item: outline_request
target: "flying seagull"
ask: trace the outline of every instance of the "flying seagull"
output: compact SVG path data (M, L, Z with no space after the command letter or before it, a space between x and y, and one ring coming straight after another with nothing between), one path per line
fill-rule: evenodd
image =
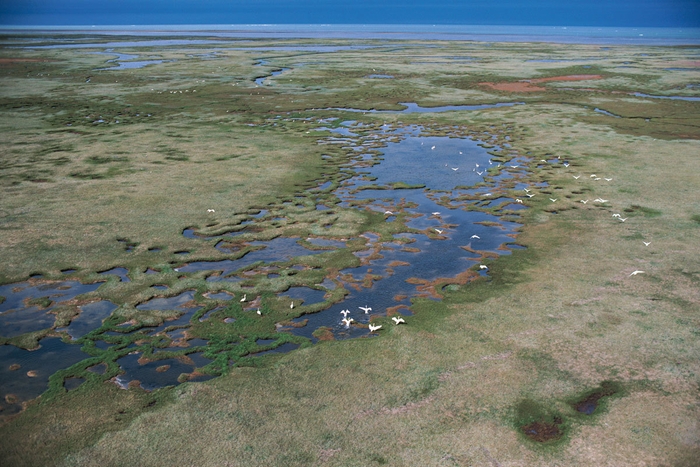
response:
M382 325L379 325L375 326L371 324L369 324L369 326L370 332L374 332L382 328Z
M630 274L630 278L632 276L636 276L636 275L641 273L645 273L645 272L640 270L636 270Z
M401 323L405 323L405 320L403 318L399 317L392 317L392 319L395 323L397 325Z

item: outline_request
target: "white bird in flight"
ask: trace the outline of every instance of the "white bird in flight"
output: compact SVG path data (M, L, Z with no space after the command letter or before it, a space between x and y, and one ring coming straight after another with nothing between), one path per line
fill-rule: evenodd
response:
M342 314L345 319L350 312L349 310L343 310L339 313Z
M477 235L473 235L469 238L474 239L479 239L481 238Z
M438 234L442 234L444 230L439 229L435 228L434 229Z
M207 212L215 212L215 210L213 209L208 209Z
M481 267L479 268L483 270L484 269L488 269L488 266L481 264L483 265L478 266Z
M349 327L351 322L352 322L355 320L351 318L344 318L340 321L344 323L346 327Z
M639 270L637 270L633 272L630 274L630 278L632 276L636 276L638 274L644 273L646 272Z
M370 322L369 327L370 332L374 332L382 328L382 325L372 325Z
M516 198L516 203L518 203L522 204L524 202L520 199Z
M576 176L573 176L574 179L579 179L580 177L580 175Z
M458 168L452 168L453 171L456 171L460 168L456 167Z
M649 246L651 242L647 242L643 241L643 243L646 245L644 246Z
M580 200L581 203L585 204L590 200Z
M432 212L432 215L437 216L441 215L440 214L440 212Z
M431 149L432 150L434 150L436 146L432 146Z
M551 202L556 202L557 200L558 199L549 198Z
M612 181L614 179L610 178L604 178L604 180L608 181Z
M399 317L392 317L392 319L395 323L397 325L401 323L405 323L405 320L403 318Z
M372 308L370 307L364 306L366 307L357 307L360 309L364 311L366 315L370 311L372 311Z

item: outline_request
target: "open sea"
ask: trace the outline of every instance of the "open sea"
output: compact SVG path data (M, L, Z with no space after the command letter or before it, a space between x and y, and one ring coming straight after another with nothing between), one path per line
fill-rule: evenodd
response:
M180 25L42 26L0 26L0 35L71 34L190 37L201 36L212 38L271 39L347 39L364 40L381 39L404 40L441 40L495 42L539 42L614 45L700 45L700 28L658 28L513 26L374 24L222 24L218 25Z

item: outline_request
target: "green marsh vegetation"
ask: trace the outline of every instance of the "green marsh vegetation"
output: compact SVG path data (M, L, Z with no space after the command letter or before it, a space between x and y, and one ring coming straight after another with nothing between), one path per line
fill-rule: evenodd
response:
M366 42L376 48L327 52L242 50L223 40L220 45L118 49L166 62L137 69L103 70L108 56L85 53L102 49L0 49L0 191L0 284L15 283L39 272L45 280L62 279L67 268L85 283L107 279L97 273L119 266L129 270L129 283L112 278L80 303L106 298L119 306L103 325L112 330L126 322L108 356L91 347L90 333L80 342L93 358L52 376L49 391L0 426L0 455L12 465L491 465L691 465L699 454L698 407L698 247L699 125L697 102L643 98L629 94L696 96L697 72L668 70L691 60L697 49L678 47L600 47L592 45ZM528 248L489 261L488 277L435 284L443 300L415 299L407 325L395 326L385 317L378 338L316 343L274 330L305 310L274 294L291 286L319 283L328 271L356 264L360 233L374 232L385 239L405 229L374 212L336 207L320 212L308 192L330 180L324 200L330 204L349 157L342 145L320 145L326 135L312 128L335 125L352 119L369 127L421 125L437 133L490 134L513 148L493 155L505 163L511 150L527 158L530 183L547 182L517 219L524 223L516 241ZM140 339L139 327L179 316L178 310L141 310L135 307L154 297L189 292L199 306L188 330L192 338L208 336L213 380L147 392L138 388L124 390L106 380L120 371L114 361ZM307 256L260 275L252 266L244 284L206 281L207 272L177 272L184 262L237 258L249 250L220 251L215 240L184 238L186 227L205 237L238 230L262 210L274 211L241 238L267 241L280 236L348 238L347 248ZM400 101L428 106L520 102L526 105L462 112L430 113L348 113L327 108L400 109ZM543 92L499 91L480 84L584 74L601 78L538 83ZM55 327L2 341L28 348L67 325L77 312L74 304L57 307ZM290 354L257 356L229 369L228 360L241 361L259 337L300 344ZM262 320L253 320L238 299L242 284L261 301ZM183 357L193 348L165 349L154 338L144 354ZM65 392L62 379L73 375L87 378L77 389ZM251 46L316 44L312 41L254 41ZM590 416L578 410L575 404L588 399L600 403ZM281 67L290 69L256 87L255 79ZM211 299L207 294L226 290L237 295L230 301ZM86 367L108 360L104 375L88 374ZM218 323L233 317L236 335ZM343 300L340 287L325 300ZM620 119L593 111L603 108ZM557 158L570 164L540 162ZM374 73L395 78L372 79Z

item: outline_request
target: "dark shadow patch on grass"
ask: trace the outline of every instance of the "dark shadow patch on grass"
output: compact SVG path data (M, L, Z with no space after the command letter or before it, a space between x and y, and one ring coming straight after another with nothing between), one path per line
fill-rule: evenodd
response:
M84 161L90 164L97 165L112 163L117 162L128 162L128 158L124 156L116 156L118 157L110 156L106 156L94 155L89 157Z
M628 208L624 208L624 212L629 213L640 213L647 217L651 218L658 217L662 215L662 211L638 205L632 205Z
M515 423L518 430L530 440L539 443L547 443L554 442L561 439L565 433L565 426L563 417L558 413L531 399L526 398L520 401L515 408Z

